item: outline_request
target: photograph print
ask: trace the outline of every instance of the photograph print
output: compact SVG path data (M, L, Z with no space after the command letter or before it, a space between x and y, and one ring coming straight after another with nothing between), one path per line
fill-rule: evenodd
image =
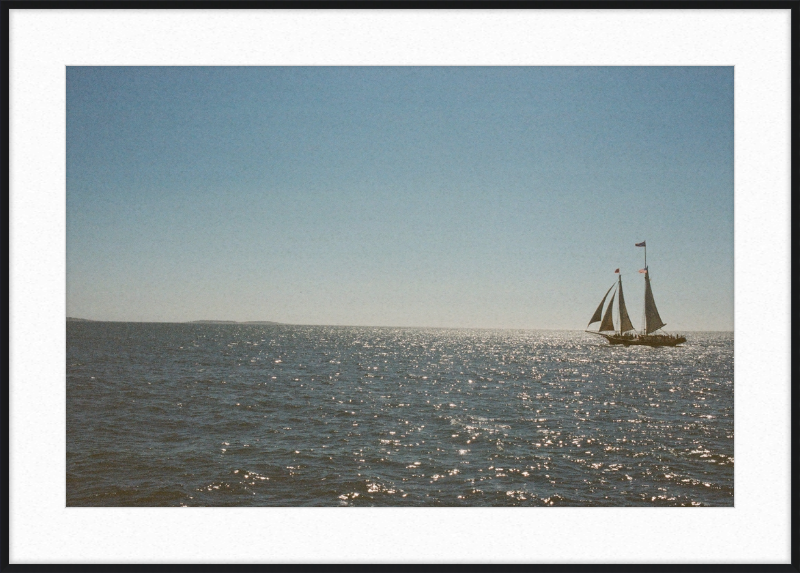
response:
M734 67L71 67L66 68L66 506L253 506L484 507L488 506L733 507L734 498L734 193Z

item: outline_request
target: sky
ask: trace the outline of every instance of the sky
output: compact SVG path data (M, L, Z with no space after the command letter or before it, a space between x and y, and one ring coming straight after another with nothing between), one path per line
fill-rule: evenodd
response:
M628 310L637 329L642 324L644 250L633 245L646 240L652 288L666 331L733 330L733 67L67 67L67 131L67 316L112 321L267 320L294 324L525 329L583 329L620 268Z

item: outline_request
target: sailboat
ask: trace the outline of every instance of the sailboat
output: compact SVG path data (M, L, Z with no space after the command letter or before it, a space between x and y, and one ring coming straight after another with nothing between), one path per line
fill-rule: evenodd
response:
M645 267L638 272L645 274L645 286L643 329L636 333L630 319L625 304L623 294L621 276L618 269L614 272L619 274L618 282L609 288L586 327L600 320L600 326L597 332L586 330L586 332L603 336L612 345L621 344L625 346L636 345L644 345L653 347L670 346L676 346L687 341L684 335L657 333L666 325L662 320L657 310L650 282L650 275L646 260L646 241L634 245L645 248ZM619 329L615 328L613 316L614 299L616 295L618 299L618 305ZM613 293L605 312L602 312L606 299L616 285L617 290Z

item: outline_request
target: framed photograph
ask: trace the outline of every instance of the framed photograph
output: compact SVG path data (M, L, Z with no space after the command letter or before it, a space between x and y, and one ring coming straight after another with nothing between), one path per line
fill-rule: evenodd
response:
M165 10L32 10L13 3L2 13L8 24L10 264L10 338L7 563L754 563L791 566L790 208L791 8L736 10L345 9Z

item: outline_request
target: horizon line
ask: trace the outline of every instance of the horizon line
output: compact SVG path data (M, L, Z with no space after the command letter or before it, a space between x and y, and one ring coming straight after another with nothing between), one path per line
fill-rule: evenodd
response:
M205 324L228 325L255 325L292 326L369 328L435 329L454 330L539 330L562 331L585 331L585 328L574 329L570 328L509 327L474 327L452 326L407 326L373 325L333 324L287 323L264 320L241 321L227 320L207 320L203 319L197 320L170 321L136 320L111 320L89 319L67 316L66 321L88 322L130 323L143 324ZM728 330L679 329L674 332L713 332L734 333L734 329Z

